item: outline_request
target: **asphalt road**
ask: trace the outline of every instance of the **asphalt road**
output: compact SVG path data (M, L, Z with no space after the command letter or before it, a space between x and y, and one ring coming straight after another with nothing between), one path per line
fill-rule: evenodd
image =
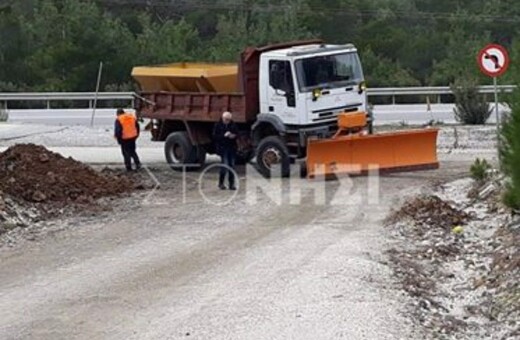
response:
M410 124L424 124L432 120L440 121L449 124L456 122L453 111L455 105L449 104L432 104L429 112L426 104L407 104L405 105L380 105L374 107L375 122L380 125L387 124L405 123ZM9 122L17 122L65 126L78 125L90 126L93 110L89 109L60 110L56 109L47 110L44 109L40 110L9 110ZM109 126L113 124L115 109L97 109L93 123L97 126ZM489 121L490 122L496 121L493 114ZM505 111L505 107L501 107L501 111Z

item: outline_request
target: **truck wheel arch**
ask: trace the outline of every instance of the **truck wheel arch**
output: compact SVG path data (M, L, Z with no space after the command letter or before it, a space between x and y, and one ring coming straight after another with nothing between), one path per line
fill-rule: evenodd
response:
M178 132L187 131L187 127L186 122L185 122L181 120L164 120L162 121L161 122L161 127L159 136L159 140L162 141L166 141L169 135L175 132Z
M168 136L172 133L177 132L186 132L189 139L192 144L197 146L211 144L211 133L209 128L203 124L198 124L193 122L189 122L185 120L165 120L163 129L161 133L162 140L166 140Z
M284 136L286 132L286 127L278 116L273 115L269 114L258 114L256 121L252 126L252 137L254 145L258 145L261 140L266 136L275 135Z

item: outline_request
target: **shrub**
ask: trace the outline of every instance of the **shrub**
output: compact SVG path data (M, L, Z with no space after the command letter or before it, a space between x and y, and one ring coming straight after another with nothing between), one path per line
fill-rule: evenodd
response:
M1 102L0 104L0 122L4 122L7 121L8 117L8 115L7 110L6 110L3 108Z
M454 110L455 116L458 121L464 124L473 125L481 125L486 123L492 112L488 102L486 96L479 93L478 90L477 83L473 80L460 80L451 85L451 88L454 94L456 107Z
M517 209L520 208L520 90L518 90L509 98L509 105L511 109L511 113L505 122L501 132L501 163L502 169L507 176L509 177L510 181L504 197L504 201L509 207Z
M513 186L510 183L507 187L505 192L503 196L503 203L510 208L517 210L519 210L520 208L520 199L518 190L515 190Z
M482 159L477 158L474 163L471 167L470 169L471 177L476 181L480 183L481 183L488 179L489 171L491 169L491 165L484 159L480 160Z

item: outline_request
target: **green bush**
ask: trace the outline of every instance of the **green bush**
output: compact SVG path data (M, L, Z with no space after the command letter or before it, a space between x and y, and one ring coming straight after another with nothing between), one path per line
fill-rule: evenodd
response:
M0 122L4 122L7 121L8 117L8 115L7 110L6 110L3 108L1 102L0 104Z
M505 205L511 208L516 210L520 209L520 199L519 195L518 190L515 190L513 186L511 185L512 184L508 185L506 190L503 196L503 201Z
M489 170L492 168L490 164L484 159L480 160L482 159L477 158L474 163L471 167L470 169L471 177L476 181L480 183L481 183L487 180L489 175Z
M502 169L509 178L510 180L506 193L504 197L504 201L509 207L517 209L520 208L520 90L518 90L509 98L509 105L511 109L511 113L505 122L501 132L501 161Z
M476 81L469 79L463 79L465 80L460 80L451 85L451 88L454 94L456 107L454 110L456 119L463 124L474 125L481 125L486 123L492 112L488 102L486 96L479 93Z

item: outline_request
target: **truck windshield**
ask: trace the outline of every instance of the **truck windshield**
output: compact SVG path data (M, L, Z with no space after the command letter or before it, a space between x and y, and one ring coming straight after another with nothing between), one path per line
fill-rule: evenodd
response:
M363 75L360 61L357 53L353 52L339 54L315 57L297 60L295 64L298 80L299 87L301 92L309 92L317 88L334 88L355 85L363 81Z

